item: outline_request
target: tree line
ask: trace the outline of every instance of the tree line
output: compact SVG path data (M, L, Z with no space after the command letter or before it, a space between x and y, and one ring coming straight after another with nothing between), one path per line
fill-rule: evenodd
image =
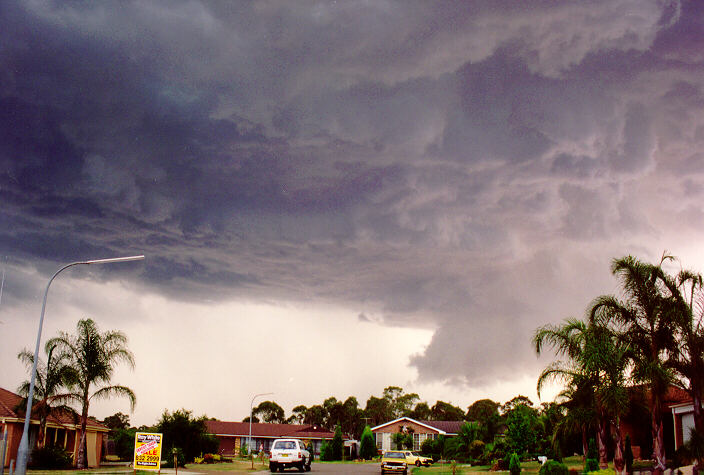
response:
M556 325L546 325L537 329L533 338L534 349L539 355L549 346L559 358L545 368L538 379L538 392L548 380L563 383L563 389L555 402L564 419L554 428L553 441L557 448L566 437L578 435L585 454L590 437L596 439L599 466L605 467L611 457L617 474L627 472L626 442L622 437L623 417L640 414L649 421L643 431L650 433L649 441L644 442L646 453L652 457L654 473L663 473L666 467L663 421L666 394L673 386L686 391L693 401L695 427L688 445L677 454L676 465L694 460L698 469L704 457L704 420L701 409L702 393L704 382L704 282L700 274L683 269L675 273L667 272L666 265L678 264L674 257L665 254L657 264L648 263L631 256L614 259L610 269L620 284L620 295L604 295L596 297L588 306L583 318L569 318Z

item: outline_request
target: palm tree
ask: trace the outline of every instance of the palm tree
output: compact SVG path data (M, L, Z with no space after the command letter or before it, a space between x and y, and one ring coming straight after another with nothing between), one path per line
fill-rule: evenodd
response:
M86 429L89 406L92 399L103 399L115 396L123 396L129 398L132 410L136 402L136 398L132 390L124 386L116 385L109 385L113 374L114 365L120 362L125 362L134 368L134 358L132 354L127 348L127 337L120 331L109 331L101 333L92 319L81 319L77 325L77 332L74 336L61 331L58 337L51 339L48 343L54 344L63 351L71 355L71 364L75 373L74 390L71 396L82 405L81 420L81 439L78 455L77 466L80 470L87 465L86 450ZM96 391L91 394L92 386L100 386Z
M672 329L675 318L672 310L673 298L673 282L662 269L662 263L672 257L664 255L660 263L656 265L642 262L631 256L615 259L612 263L611 271L620 280L626 298L623 302L613 296L603 296L598 298L592 308L592 320L600 313L607 315L612 326L617 329L623 340L628 346L628 358L632 366L632 375L635 381L646 384L650 390L649 407L651 414L651 430L653 441L653 457L655 461L654 471L661 473L665 470L665 453L662 414L664 396L674 379L673 374L667 364L668 355L676 349L675 338Z
M587 324L579 319L568 319L562 324L557 326L549 325L538 328L533 338L533 342L536 353L540 355L545 345L551 346L558 356L567 356L567 361L558 360L547 366L540 374L537 384L537 390L539 397L545 383L555 381L562 382L567 387L558 396L561 405L567 409L566 417L556 428L553 438L554 445L558 437L577 432L581 434L583 449L583 455L587 453L588 432L596 428L593 421L597 421L596 429L603 424L595 410L595 392L598 381L598 374L591 368L587 366L586 354L590 352L591 341Z
M704 280L701 275L688 271L681 271L676 278L679 292L674 295L673 306L676 310L675 314L677 331L679 336L679 344L669 363L687 384L683 384L691 397L693 402L696 439L698 442L704 434L704 416L701 407L704 394ZM697 470L704 464L702 447L692 447L697 459Z
M73 374L68 353L57 351L56 344L47 342L44 349L47 356L45 364L40 358L37 362L37 367L34 394L35 401L32 402L32 413L39 416L38 448L44 445L44 437L47 419L52 412L58 409L70 409L64 405L55 406L54 402L67 400L67 393L60 392L70 382ZM31 370L34 363L34 354L25 348L16 356ZM25 397L21 404L26 409L27 399L29 391L30 381L24 381L18 389L18 393Z

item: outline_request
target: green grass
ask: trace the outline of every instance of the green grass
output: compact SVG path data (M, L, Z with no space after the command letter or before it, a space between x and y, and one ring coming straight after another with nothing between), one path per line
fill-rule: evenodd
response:
M451 464L447 463L443 464L436 463L428 467L413 468L412 473L417 475L428 474L452 474ZM458 463L456 466L456 474L463 474L477 472L490 472L491 465L477 466L473 466ZM576 469L581 471L583 468L583 462L581 456L574 456L563 459L563 462L567 465L568 469ZM521 462L521 466L522 472L537 473L541 467L539 461L531 461L529 462Z

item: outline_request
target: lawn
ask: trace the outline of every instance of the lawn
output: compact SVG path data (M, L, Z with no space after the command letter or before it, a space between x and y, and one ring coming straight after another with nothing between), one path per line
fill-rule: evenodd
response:
M412 473L420 475L425 474L452 474L452 469L451 464L435 464L429 467L414 468ZM491 466L473 466L462 464L456 464L456 473L459 474L474 472L488 472ZM581 456L567 457L563 461L569 469L576 469L580 471L583 469L583 462ZM522 472L530 472L537 473L540 467L540 463L536 461L521 462L521 466Z

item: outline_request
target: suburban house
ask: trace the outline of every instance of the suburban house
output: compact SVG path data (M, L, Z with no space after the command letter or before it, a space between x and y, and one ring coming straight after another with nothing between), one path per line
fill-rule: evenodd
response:
M312 441L314 452L320 454L320 448L323 439L330 440L334 437L334 433L324 428L315 425L307 424L301 425L295 424L251 423L252 450L256 451L263 450L268 451L273 441L278 438L294 438L303 440L306 444ZM206 422L207 432L218 438L219 444L218 453L222 455L234 455L239 454L241 446L246 446L250 431L250 422L228 422L211 420Z
M454 436L458 434L460 428L466 421L418 421L408 417L402 417L374 427L371 430L375 437L377 448L383 451L396 449L392 439L392 435L400 432L413 433L413 450L419 450L423 442L428 439L434 439L441 435L450 436Z
M4 434L7 440L7 448L2 466L8 467L11 461L17 459L17 453L22 435L24 424L24 414L17 409L23 399L18 395L0 387L0 433ZM64 448L76 461L80 439L80 417L65 411L50 415L47 420L44 442L44 446L56 446ZM87 425L86 436L88 467L97 467L102 457L103 440L107 438L108 428L94 419L89 417ZM39 425L39 419L34 417L30 420L29 441L30 447L36 447Z

